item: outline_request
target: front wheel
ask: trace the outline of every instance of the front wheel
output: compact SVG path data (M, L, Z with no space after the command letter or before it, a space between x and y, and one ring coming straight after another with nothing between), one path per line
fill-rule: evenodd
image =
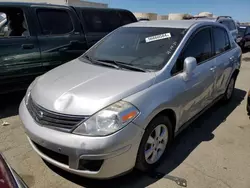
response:
M170 144L173 138L172 124L171 123L168 117L164 116L158 116L154 119L153 119L146 129L142 139L140 145L137 156L136 164L136 168L142 171L149 171L149 170L154 168L158 165L164 154L166 150Z

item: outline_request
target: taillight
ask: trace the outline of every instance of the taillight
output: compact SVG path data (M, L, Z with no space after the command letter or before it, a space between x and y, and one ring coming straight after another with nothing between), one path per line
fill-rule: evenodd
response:
M9 167L5 161L2 155L0 153L0 187L3 188L16 188L19 186L16 183L14 178L9 168Z

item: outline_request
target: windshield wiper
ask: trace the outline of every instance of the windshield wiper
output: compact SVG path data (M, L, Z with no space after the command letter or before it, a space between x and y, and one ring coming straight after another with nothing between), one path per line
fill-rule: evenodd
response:
M98 60L100 59L96 60L102 62L111 63L113 65L117 66L119 68L123 68L136 71L143 72L147 72L147 71L139 67L137 67L133 65L128 64L123 62L120 62L112 60Z
M86 55L84 55L79 58L84 58L91 62L93 62L93 60L90 56Z
M93 59L89 56L87 55L83 55L85 56L81 56L83 57L91 62L91 63L96 64L102 65L115 68L118 69L120 69L120 67L111 61L111 63L107 61L105 63L105 59L104 61L100 60Z
M106 65L111 66L115 68L120 69L121 68L117 62L112 60L109 60L99 59L94 61L96 61L96 62Z

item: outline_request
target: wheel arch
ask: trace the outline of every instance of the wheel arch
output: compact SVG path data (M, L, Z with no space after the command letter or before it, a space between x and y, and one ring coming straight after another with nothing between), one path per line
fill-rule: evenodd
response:
M173 127L173 135L175 132L177 122L177 118L176 113L173 109L167 108L168 109L164 109L159 112L155 115L153 117L149 123L154 119L159 116L164 116L168 117Z

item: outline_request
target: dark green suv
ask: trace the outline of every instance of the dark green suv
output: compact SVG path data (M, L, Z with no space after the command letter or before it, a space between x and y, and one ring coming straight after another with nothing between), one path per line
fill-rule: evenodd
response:
M17 90L26 89L27 87L34 78L44 73L57 66L76 58L82 54L90 47L111 31L123 25L138 21L130 11L119 9L99 8L77 7L36 3L24 3L0 2L0 16L1 14L0 27L0 93L4 93Z

